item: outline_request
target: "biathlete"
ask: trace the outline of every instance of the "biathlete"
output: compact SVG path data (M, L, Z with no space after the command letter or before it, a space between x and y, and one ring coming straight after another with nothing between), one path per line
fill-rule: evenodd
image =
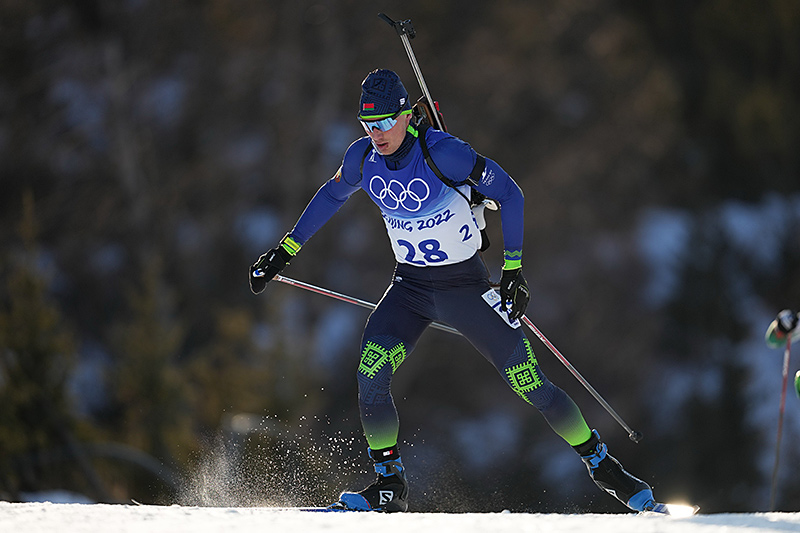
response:
M785 346L788 338L794 343L800 336L800 327L797 326L800 321L800 313L794 311L789 309L783 309L770 324L765 333L765 341L770 348L781 348Z
M784 309L778 313L776 317L769 325L765 333L765 340L768 347L773 348L783 348L787 347L787 342L796 343L800 337L800 312L796 312L790 309ZM797 371L794 378L795 392L800 399L800 371Z
M392 282L368 320L362 337L357 376L360 419L377 475L376 480L362 491L342 493L337 506L358 510L407 511L408 505L408 482L398 446L399 418L391 394L391 380L430 322L443 321L458 329L495 368L515 393L542 413L549 426L579 454L595 483L634 511L651 510L655 504L650 485L624 471L595 430L590 429L575 402L545 376L519 323L529 301L529 291L522 271L523 225L523 193L515 182L495 161L478 155L464 140L414 121L408 94L396 72L378 68L362 81L358 118L367 134L350 145L337 172L318 190L294 226L277 247L262 255L250 269L251 291L259 294L355 191L363 190L380 209L397 263ZM478 254L483 238L471 203L472 189L500 204L505 258L498 295L490 286L487 271Z

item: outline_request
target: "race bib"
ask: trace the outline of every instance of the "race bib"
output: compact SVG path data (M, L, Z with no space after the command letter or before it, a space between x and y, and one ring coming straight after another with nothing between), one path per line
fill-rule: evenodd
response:
M420 266L433 266L451 264L464 261L472 257L480 246L481 238L474 216L465 201L461 197L456 197L457 201L451 202L449 206L435 213L415 218L398 218L385 213L383 217L397 262Z

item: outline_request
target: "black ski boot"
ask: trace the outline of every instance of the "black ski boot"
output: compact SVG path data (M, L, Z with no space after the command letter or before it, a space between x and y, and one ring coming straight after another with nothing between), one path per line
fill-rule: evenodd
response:
M601 441L598 432L593 429L591 438L585 443L573 447L586 465L592 478L596 485L615 497L631 509L638 512L652 510L655 504L651 488L647 483L633 476L622 468L619 462L607 452L607 445Z
M408 486L403 465L396 446L382 450L368 450L371 457L375 462L376 480L366 488L358 492L343 492L338 502L332 506L352 510L394 512L405 512L408 507Z

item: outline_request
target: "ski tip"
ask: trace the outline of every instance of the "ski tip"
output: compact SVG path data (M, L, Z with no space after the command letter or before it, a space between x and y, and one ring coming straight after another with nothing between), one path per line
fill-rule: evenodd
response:
M654 504L652 508L642 511L642 514L650 514L667 515L677 517L685 517L692 516L698 513L700 508L696 505L665 503L659 503Z

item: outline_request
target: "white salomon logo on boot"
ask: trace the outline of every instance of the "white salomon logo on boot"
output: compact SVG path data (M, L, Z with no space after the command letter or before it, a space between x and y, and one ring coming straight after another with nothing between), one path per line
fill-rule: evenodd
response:
M380 498L379 503L379 505L384 505L392 501L394 495L393 491L380 491L379 494Z

